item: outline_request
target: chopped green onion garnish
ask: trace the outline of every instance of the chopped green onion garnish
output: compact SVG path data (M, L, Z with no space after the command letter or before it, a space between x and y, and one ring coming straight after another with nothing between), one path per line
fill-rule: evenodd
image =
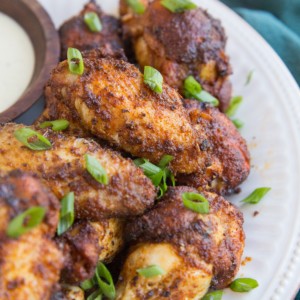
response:
M52 127L52 130L57 131L61 131L67 129L69 125L69 122L67 120L61 119L60 120L48 121L46 121L40 124L40 128Z
M145 268L137 269L137 273L147 278L156 277L154 276L162 275L166 273L160 266L156 265L152 265Z
M106 185L108 184L108 178L106 170L104 169L96 158L88 154L85 155L86 165L86 169L95 180L100 183Z
M90 31L95 32L100 32L102 29L102 25L98 15L94 12L88 12L84 14L84 21L85 23L88 27Z
M160 161L158 165L158 167L163 168L167 167L167 166L174 158L173 156L169 155L164 155Z
M163 78L160 72L158 71L154 68L149 66L145 66L144 69L144 83L148 85L152 90L158 93L162 93L163 85Z
M136 14L142 14L145 12L145 8L146 9L144 4L139 0L127 0L127 3Z
M241 201L242 202L246 203L255 204L259 203L264 196L272 189L268 187L262 187L254 190L251 194Z
M166 192L168 187L167 184L167 180L169 177L171 181L173 186L175 186L175 181L174 176L168 168L167 166L174 157L169 155L164 155L161 160L157 166L153 164L146 159L141 158L139 159L135 159L134 161L135 165L143 169L144 173L152 182L154 186L159 187L160 192L159 193L159 197L162 197L165 192Z
M247 85L251 82L254 71L255 70L251 70L248 74L244 85Z
M67 55L68 63L69 67L69 71L74 74L81 75L83 74L84 70L84 65L82 56L81 52L77 49L73 48L68 48Z
M243 100L243 97L241 96L237 96L233 97L230 101L230 103L228 109L227 107L226 114L229 118L230 117L234 116L238 108L241 104Z
M97 290L95 291L90 295L85 299L87 300L102 300L102 294L101 290Z
M41 134L29 128L25 127L15 131L14 134L15 138L29 148L36 151L41 150L46 150L51 149L52 146L50 141L45 137Z
M213 106L217 106L220 104L219 103L218 99L217 99L207 92L203 90L201 85L193 76L189 76L185 79L184 84L184 94L185 98L192 98L202 102L206 102L212 104Z
M183 193L182 196L183 205L187 208L197 213L206 214L210 213L209 212L209 203L207 199L202 195L198 193L190 193L186 192L188 193Z
M114 299L115 297L115 288L113 280L111 275L109 271L106 267L102 262L99 262L97 266L95 274L96 276L97 282L103 294L110 299Z
M232 121L236 128L239 129L243 127L244 126L244 122L239 119L232 119Z
M221 300L223 295L223 291L221 290L217 290L219 291L213 291L206 294L201 300Z
M46 211L45 207L35 206L28 209L11 220L9 224L6 232L7 236L8 236L12 238L17 238L23 234L24 234L31 230L40 224L45 216Z
M236 292L248 292L253 289L259 286L258 282L254 279L250 278L239 278L235 280L229 285L230 289Z
M187 10L191 10L197 8L197 5L194 3L188 0L162 0L161 3L163 6L169 10L174 13L179 13L183 12Z
M91 289L96 283L94 279L94 278L90 279L87 279L80 284L80 287L84 290L86 291L87 290Z
M57 230L57 234L60 235L62 234L70 228L73 224L75 216L74 211L74 194L75 193L71 192L66 195L65 195L61 201L60 217L58 226Z

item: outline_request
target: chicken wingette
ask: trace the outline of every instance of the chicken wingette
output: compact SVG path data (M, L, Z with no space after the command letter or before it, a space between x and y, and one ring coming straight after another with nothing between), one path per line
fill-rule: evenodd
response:
M81 221L75 224L66 232L61 236L56 238L56 241L63 253L65 253L65 263L61 275L61 281L65 283L78 284L87 279L90 279L94 274L98 261L101 261L105 263L111 262L114 257L123 247L123 228L124 221L117 219L108 219L95 222Z
M243 138L230 119L216 108L208 104L199 102L195 100L190 100L184 99L184 105L188 112L190 117L191 123L198 136L198 142L202 154L205 158L205 169L193 174L185 174L177 176L178 185L185 185L192 186L200 190L212 191L221 194L225 194L232 193L238 185L242 183L247 177L250 171L250 156L246 142Z
M207 192L201 193L209 202L209 213L205 214L197 213L183 206L183 193L197 193L196 189L189 187L170 187L168 191L158 204L150 211L128 224L126 230L126 235L131 246L128 256L123 266L117 287L117 300L141 299L142 295L147 295L148 299L163 299L167 298L175 300L188 299L200 299L205 294L209 287L216 289L222 289L229 285L238 271L244 247L243 217L236 207L220 196ZM139 274L139 270L155 265L159 266L164 272L157 276L148 278Z
M75 216L79 219L87 219L96 221L102 218L119 217L124 217L142 214L145 210L153 205L156 194L155 188L151 182L143 173L131 160L122 158L119 154L110 150L102 148L94 141L85 139L68 136L48 130L42 131L52 144L51 149L42 151L35 151L30 149L25 146L14 137L15 131L24 127L24 125L10 123L0 126L0 142L1 146L0 155L0 170L7 171L18 168L24 171L29 171L38 175L46 186L48 186L59 199L71 191L75 193ZM88 154L96 159L106 171L108 179L108 185L100 183L93 178L86 168L85 154Z
M216 97L220 100L220 109L224 111L228 105L231 97L231 84L228 78L232 71L229 63L229 59L225 52L226 40L225 32L219 21L215 19L206 11L200 8L197 8L178 13L171 12L163 6L161 0L147 1L142 1L145 6L145 12L142 14L135 13L127 0L121 0L120 12L123 24L125 39L131 39L134 49L137 61L142 68L147 65L152 66L160 71L168 84L173 87L178 89L183 93L183 83L186 77L192 75L200 82L204 89Z
M110 56L114 56L122 51L123 45L121 37L122 33L120 21L115 17L105 14L98 5L93 1L91 1L85 5L83 9L78 16L73 17L62 25L59 30L61 49L61 58L66 60L68 47L76 48L81 51L95 49L100 49ZM87 13L95 13L98 17L100 21L100 28L96 28L96 32L91 30L84 20Z
M67 61L60 63L54 70L45 90L47 105L51 119L57 119L65 115L66 109L73 119L97 137L107 141L134 156L148 159L154 163L158 163L165 154L174 156L169 168L175 173L191 173L201 169L203 163L196 136L189 121L189 117L182 104L182 98L177 92L166 84L163 85L163 92L160 94L153 91L145 84L143 76L135 66L121 60L98 58L89 56L84 59L84 73L80 75L70 73Z
M55 196L47 189L35 178L30 175L22 173L18 170L11 173L0 177L0 300L22 299L39 300L43 299L48 300L55 289L60 275L60 271L63 265L63 255L55 244L51 239L55 233L58 221L59 203ZM7 230L10 223L13 219L22 213L35 206L41 207L45 209L45 215L42 222L35 227L18 237L12 237L8 236ZM23 226L30 222L30 218L24 220Z

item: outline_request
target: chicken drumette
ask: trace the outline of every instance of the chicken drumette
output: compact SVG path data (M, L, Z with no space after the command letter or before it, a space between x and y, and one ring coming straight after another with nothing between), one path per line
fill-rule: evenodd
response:
M184 105L188 112L190 117L191 123L198 136L198 143L200 147L201 153L205 158L206 167L199 172L192 174L177 175L178 184L192 186L200 190L212 191L221 194L232 193L236 187L246 179L250 171L250 156L246 142L243 138L230 119L224 114L214 107L208 104L186 99Z
M220 196L206 192L201 193L209 200L210 209L208 214L199 214L186 208L183 204L182 193L198 193L194 188L184 187L170 188L157 206L142 216L132 221L127 227L127 237L131 245L128 255L121 272L117 288L117 299L141 299L141 295L146 295L148 299L163 299L167 298L176 300L185 299L200 299L205 294L209 287L216 289L221 289L229 285L238 271L244 247L243 217L237 208ZM164 274L149 278L144 277L138 274L137 270L149 267L156 264L164 270Z
M201 169L203 162L196 136L190 123L188 115L183 106L181 96L166 84L163 85L163 91L160 95L151 90L144 82L143 76L135 66L123 61L109 58L99 58L89 55L84 59L85 71L81 76L70 73L67 61L62 62L54 70L46 88L47 107L49 118L54 119L69 116L70 121L84 128L97 137L107 141L113 145L135 156L149 159L152 163L158 163L165 154L173 155L175 159L171 162L170 167L174 173L192 173Z
M35 178L30 175L21 173L20 171L13 171L10 174L0 177L0 282L0 299L4 300L19 299L25 299L38 300L43 299L48 300L55 289L60 275L60 271L63 265L63 255L55 244L51 239L55 233L58 221L59 203L55 196L47 189ZM7 237L7 228L12 219L34 206L43 207L46 211L43 221L37 226L26 233L16 238Z
M60 27L59 31L61 46L61 57L63 61L67 56L67 51L69 47L76 48L81 51L95 49L101 49L106 55L113 56L117 56L121 53L123 53L123 46L121 36L121 25L119 20L112 16L105 14L98 5L94 1L90 1L84 8L79 15L74 17L67 21ZM98 16L102 25L102 28L100 32L95 32L91 31L84 20L85 13L95 12Z
M123 247L123 235L124 221L119 219L104 219L97 222L81 221L77 222L65 233L61 236L55 239L63 253L65 253L65 262L61 277L62 282L70 284L79 283L92 277L95 271L96 266L99 260L105 263L111 262L114 257Z
M183 92L183 81L187 76L192 75L200 82L205 90L209 92L220 100L220 109L224 111L228 105L231 97L231 84L228 78L231 73L231 68L229 63L229 59L225 52L226 40L225 32L219 21L215 19L203 9L198 8L180 13L173 13L167 9L161 4L162 0L146 1L141 1L145 6L145 12L142 14L135 13L126 0L121 0L120 13L123 22L124 38L132 40L132 45L134 49L137 61L141 67L148 65L152 66L160 71L169 85Z
M132 161L123 158L117 153L101 147L94 141L85 139L66 136L47 130L42 131L52 144L52 148L44 151L34 151L26 147L14 137L14 132L19 129L24 128L24 125L10 123L0 126L0 142L1 146L0 157L0 170L7 171L18 169L35 173L41 178L44 184L50 188L59 199L71 191L75 192L75 210L76 218L81 219L87 219L96 221L102 218L119 217L124 217L142 214L145 210L153 205L156 192L154 187L151 182L143 173L140 169L136 167ZM109 184L105 185L97 182L86 169L85 154L89 154L98 160L107 173Z

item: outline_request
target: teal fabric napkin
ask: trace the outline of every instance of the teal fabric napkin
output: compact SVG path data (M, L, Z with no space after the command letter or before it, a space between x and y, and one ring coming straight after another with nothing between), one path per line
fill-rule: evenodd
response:
M285 63L300 86L300 0L221 0L227 5L232 8L250 24L254 29L260 33L263 37L273 48ZM300 290L295 299L296 300L300 300Z
M285 63L300 86L300 0L229 0L221 0L227 5L232 8L250 24L254 29L260 33L263 37L273 48Z

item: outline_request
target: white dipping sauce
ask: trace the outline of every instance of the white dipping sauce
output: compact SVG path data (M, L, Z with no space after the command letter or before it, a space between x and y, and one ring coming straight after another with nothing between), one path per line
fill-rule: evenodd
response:
M33 74L35 63L34 49L29 37L23 28L14 20L8 16L0 12L0 35L1 39L0 44L0 112L2 112L14 104L23 93L29 84Z

